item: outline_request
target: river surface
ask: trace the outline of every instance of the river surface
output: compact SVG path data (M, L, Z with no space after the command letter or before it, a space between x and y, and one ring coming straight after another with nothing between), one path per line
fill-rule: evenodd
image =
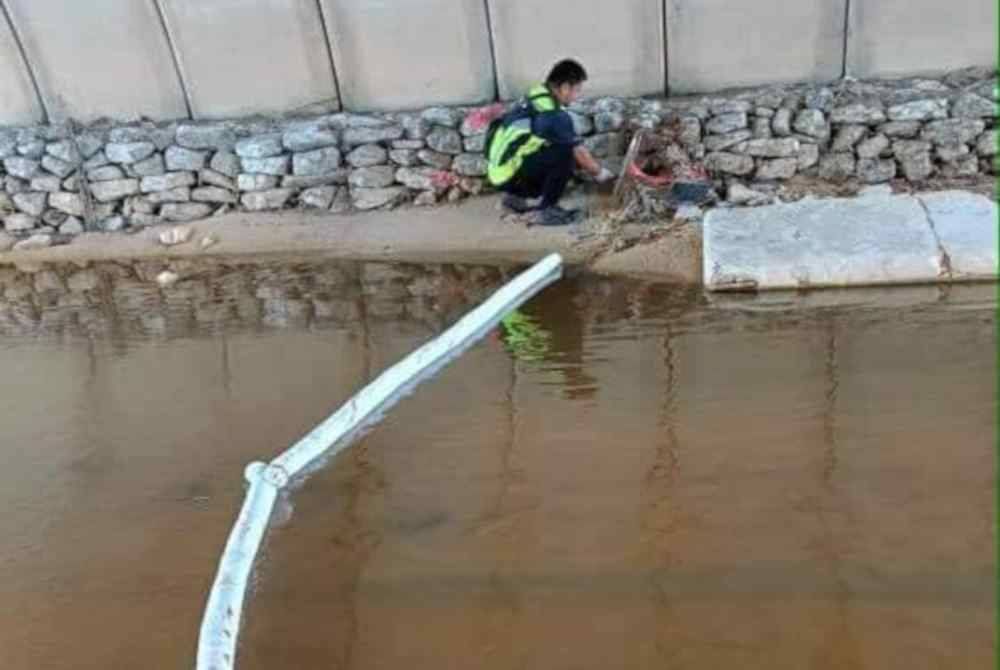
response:
M368 670L690 668L945 669L993 667L995 596L996 295L991 285L708 299L699 292L628 280L568 279L524 307L517 329L496 332L402 402L369 434L295 490L268 537L247 607L239 669L318 668ZM171 266L180 281L163 289L154 282L162 263L0 269L0 365L6 379L0 392L0 645L3 669L192 668L200 616L222 546L241 502L244 464L278 454L376 374L453 322L504 281L501 271L457 266L403 267L284 260L258 263L188 262Z

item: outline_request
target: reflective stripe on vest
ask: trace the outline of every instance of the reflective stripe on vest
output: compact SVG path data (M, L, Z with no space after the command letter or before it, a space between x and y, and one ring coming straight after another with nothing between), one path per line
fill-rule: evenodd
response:
M559 110L559 104L543 84L532 88L523 102L515 109L497 132L490 147L488 158L488 179L493 186L500 186L509 181L518 171L526 158L546 145L547 141L532 132L534 115Z

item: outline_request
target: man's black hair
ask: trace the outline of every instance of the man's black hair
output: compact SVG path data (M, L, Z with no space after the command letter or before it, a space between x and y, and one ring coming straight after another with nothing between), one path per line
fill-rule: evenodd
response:
M573 86L583 83L588 79L587 73L583 66L577 61L570 59L566 59L557 63L552 69L545 82L551 87L556 88L564 84L569 84Z

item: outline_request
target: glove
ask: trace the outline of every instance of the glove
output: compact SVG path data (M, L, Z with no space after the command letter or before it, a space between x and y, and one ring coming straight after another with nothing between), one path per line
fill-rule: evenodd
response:
M605 184L615 179L615 175L612 171L605 167L602 167L600 171L593 179L599 184Z

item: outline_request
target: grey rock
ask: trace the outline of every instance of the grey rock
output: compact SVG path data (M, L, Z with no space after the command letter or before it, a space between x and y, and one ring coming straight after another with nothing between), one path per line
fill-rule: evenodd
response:
M777 159L761 161L756 173L757 178L763 180L771 180L790 179L795 175L798 169L798 158L779 158Z
M612 132L617 131L623 128L625 124L625 116L620 112L603 112L596 115L594 122L594 130L599 133ZM700 121L699 123L699 137L700 135Z
M759 157L787 158L797 156L801 146L799 140L792 138L782 138L778 139L758 139L750 140L747 144L746 153L752 156Z
M749 140L752 138L752 132L748 130L740 130L720 135L710 135L706 137L704 142L706 150L710 152L724 151Z
M758 106L754 111L754 115L758 117L770 119L773 117L776 111L777 107Z
M164 204L160 211L160 216L165 220L171 222L187 222L205 218L211 215L213 211L213 207L208 204L197 202L186 202L182 203L170 203Z
M403 167L411 167L417 165L419 161L416 151L405 149L394 149L389 152L389 157L392 162Z
M182 124L177 128L176 135L177 144L187 149L211 149L228 151L233 149L237 140L236 133L231 126L224 124Z
M733 132L737 130L748 128L748 118L746 112L737 112L735 113L721 114L711 119L705 126L706 131L713 134L725 134Z
M936 146L936 154L939 160L951 163L958 161L966 157L970 154L970 150L968 146L964 144Z
M421 163L443 170L446 170L450 168L453 160L452 156L444 154L428 149L425 149L418 152L418 157Z
M118 180L99 181L90 185L90 189L91 193L96 200L100 202L110 202L121 199L139 192L139 180L135 179L116 179ZM157 177L147 179L162 179Z
M216 172L231 178L235 179L240 172L240 160L233 152L221 151L215 153L210 162L209 167ZM168 150L168 169L170 169L169 154Z
M433 205L437 204L438 198L438 194L434 191L422 191L413 199L413 205L419 207L433 206Z
M54 209L49 209L44 212L41 219L43 224L50 226L56 229L68 218L67 214L61 211Z
M15 134L8 131L4 132L0 130L0 158L7 158L15 156L16 154L17 139Z
M108 181L122 179L125 177L124 171L117 166L112 165L92 169L87 172L87 179L93 182Z
M429 147L433 150L439 153L455 155L461 153L463 149L463 144L461 136L457 131L448 128L438 127L433 130L428 136L426 141Z
M897 169L896 162L890 159L862 158L857 163L857 175L862 182L870 184L884 183L896 177Z
M222 188L232 191L237 191L236 181L222 173L206 168L199 172L199 182L204 185Z
M118 232L124 230L127 226L127 221L124 216L118 215L111 215L100 220L97 225L98 229L104 232Z
M775 135L782 137L792 135L792 110L786 108L782 108L777 110L771 121L771 126Z
M350 170L346 168L341 168L328 174L316 176L287 176L282 179L282 186L295 189L309 188L326 185L342 185L347 184Z
M130 172L131 176L143 177L163 175L166 170L163 156L157 153L144 160L135 163L130 166Z
M173 123L163 127L151 129L149 135L151 140L157 148L158 151L164 151L176 141L177 124Z
M458 156L454 159L452 167L455 172L460 175L470 177L478 177L487 175L488 163L482 155L472 154L463 154Z
M281 176L289 173L290 165L292 160L290 156L283 155L269 158L241 158L242 169L245 173ZM339 165L339 153L336 149L332 149L336 153ZM297 157L304 154L299 154L295 156L297 165L299 158Z
M731 99L726 99L721 99L708 100L709 111L714 115L718 115L738 113L749 113L753 108L753 103L747 100Z
M702 127L701 122L697 117L688 116L680 119L678 135L678 141L684 146L689 147L700 144L702 137Z
M38 223L37 217L28 214L20 213L15 213L4 217L4 227L7 232L21 232L33 229Z
M49 206L72 216L81 217L85 216L85 206L84 201L81 195L74 193L54 193L49 196Z
M252 211L275 210L283 208L289 201L293 193L291 189L282 188L262 191L257 191L245 193L241 199L242 205L248 210Z
M47 192L60 192L63 187L62 179L56 176L41 176L31 180L29 189L32 191Z
M878 157L889 150L890 146L890 140L883 134L879 134L871 138L865 140L858 145L856 151L859 158L866 159L873 159Z
M155 205L167 203L181 203L190 201L191 197L191 188L185 186L161 191L153 192L145 196L146 202Z
M110 143L105 146L105 153L107 157L111 162L121 164L131 164L145 159L151 156L156 150L155 145L150 142L134 142L132 143Z
M4 188L7 193L11 195L29 190L30 182L19 178L8 175L4 180Z
M403 199L408 191L403 187L390 187L386 188L355 188L351 190L351 197L354 207L360 210L368 210L391 206L395 205Z
M385 125L378 127L371 127L349 128L344 131L343 140L346 146L351 147L366 144L399 140L403 137L404 131L402 127L397 125Z
M932 163L929 143L912 140L897 140L892 146L894 154L901 165L904 177L911 181L922 181L933 174L933 163Z
M77 163L80 159L77 153L74 143L70 140L62 140L62 141L51 143L46 146L46 153L51 156L67 163Z
M404 130L405 137L409 140L423 140L431 130L432 124L421 116L416 114L409 114L407 115L401 115L398 120Z
M191 199L196 202L213 203L220 203L235 204L237 200L236 194L229 189L212 186L202 186L191 191Z
M957 98L953 104L952 109L952 116L958 118L972 119L983 118L995 118L997 115L997 105L993 100L989 100L973 93L965 93Z
M82 166L84 170L89 170L100 167L110 165L110 161L108 161L103 151L100 151L87 159Z
M53 242L53 237L49 234L36 234L18 242L13 247L13 251L27 251L45 248L52 246Z
M203 168L207 163L208 152L189 149L177 146L170 146L165 153L165 166L167 171L197 171Z
M836 152L843 152L852 150L867 134L867 127L860 125L845 125L840 128L836 134L831 147L831 151Z
M926 121L936 119L946 119L948 115L948 101L944 99L922 99L891 106L888 111L888 118L893 121Z
M706 169L714 173L720 173L731 174L740 176L750 174L754 169L754 162L752 157L724 152L715 152L707 155L705 159L705 165Z
M997 146L998 142L997 129L992 129L983 133L978 139L976 145L976 151L981 156L995 156L997 153Z
M37 217L42 215L46 209L48 198L48 194L43 192L40 193L28 192L26 193L20 193L13 196L13 201L18 210L27 214Z
M415 140L405 139L403 140L396 140L391 142L390 145L393 149L410 150L419 150L426 147L426 142L422 140Z
M295 154L293 160L293 173L298 176L316 176L334 173L341 166L341 154L338 148L328 147L307 152Z
M805 98L805 104L807 108L815 109L824 112L828 112L832 109L835 98L834 92L830 88L824 87L817 90L810 91Z
M71 192L78 192L80 189L80 185L82 178L78 175L73 175L62 181L62 189Z
M771 127L771 118L767 117L757 116L753 122L753 137L757 139L765 139L773 137L773 133Z
M959 177L965 177L977 175L979 171L979 162L977 157L973 156L968 156L943 165L940 170L940 174L944 177L948 178Z
M890 122L883 125L879 128L879 131L891 138L916 138L922 127L921 123L917 121L901 121L899 122Z
M93 269L81 269L70 275L67 279L67 285L69 290L74 293L97 290L101 285L101 276Z
M89 159L102 150L105 142L102 136L96 133L84 133L76 138L76 145L79 150L82 157L85 160ZM64 157L56 156L60 158Z
M336 186L319 186L303 191L299 197L299 202L303 207L327 210L332 206L333 200L337 190Z
M297 152L309 151L338 146L339 142L339 135L338 131L321 122L301 122L293 125L284 132L282 139L283 146L290 151Z
M856 161L854 155L849 153L833 153L821 157L819 165L819 174L821 178L831 180L843 180L854 176L856 168Z
M431 168L401 168L395 172L395 180L410 189L420 191L430 191L436 189L435 182L435 176L438 172Z
M793 126L795 131L810 137L824 140L830 136L830 125L823 113L817 109L806 109L799 112L796 116Z
M178 188L194 186L197 180L194 174L190 172L176 172L163 175L146 177L141 180L141 191L144 193L150 193L170 190Z
M435 107L426 110L421 113L421 117L430 124L450 128L457 128L462 120L462 116L459 111L451 108L441 107Z
M4 160L4 167L8 174L22 179L29 180L37 175L40 167L40 163L32 159L20 157L12 157Z
M150 141L150 136L147 129L135 126L124 126L111 129L108 135L108 141L112 143L135 143Z
M734 182L729 185L727 192L727 201L732 204L737 205L759 206L770 202L770 198L765 194L749 188L743 184L738 182Z
M374 166L376 167L362 168L358 169L351 173L348 180L350 185L355 189L377 189L390 186L395 181L395 175L396 169L392 166Z
M282 134L272 134L262 135L241 140L236 143L235 148L236 154L242 158L268 158L282 155L284 151Z
M830 113L831 122L835 124L849 124L870 125L882 123L887 119L882 102L856 103L834 108Z
M567 112L571 117L576 134L581 137L589 135L593 133L595 129L594 123L588 116L571 111Z
M278 178L271 175L249 174L239 174L237 178L237 188L241 191L260 191L274 189L278 184Z
M346 160L351 166L359 168L385 164L389 155L385 148L377 144L360 145L347 155Z
M921 139L941 145L953 145L973 142L986 129L983 120L973 119L949 119L947 120L935 121L927 124L921 133Z
M26 142L17 145L17 151L20 155L31 158L41 158L45 152L45 142L36 138L34 138Z
M85 230L84 226L81 220L78 218L70 216L59 226L59 233L65 235L77 235L82 234Z
M76 170L76 165L46 154L41 161L41 165L44 169L60 178L66 178Z
M342 214L351 211L352 207L352 198L348 188L339 188L335 196L332 204L330 208L331 213Z

